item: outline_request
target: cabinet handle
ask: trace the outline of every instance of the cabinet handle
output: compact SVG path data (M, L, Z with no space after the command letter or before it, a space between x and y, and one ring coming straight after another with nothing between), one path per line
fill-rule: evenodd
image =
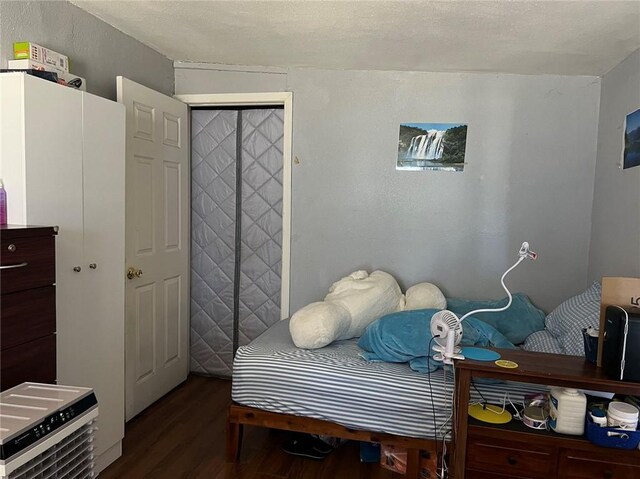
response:
M517 458L513 456L509 456L507 459L508 464L511 465L516 465L518 461L517 462Z
M7 248L9 252L14 252L16 251L16 247L15 244L9 244Z
M89 268L94 270L97 269L97 264L95 263L90 263L89 266Z
M81 271L81 267L79 266L75 266L74 268L73 266L73 271L77 273L79 273Z
M14 269L18 268L25 267L28 265L28 262L24 262L17 264L0 266L0 270L10 269Z

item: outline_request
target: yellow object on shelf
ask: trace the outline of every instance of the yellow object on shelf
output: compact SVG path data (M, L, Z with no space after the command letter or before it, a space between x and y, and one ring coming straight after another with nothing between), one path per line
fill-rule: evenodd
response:
M500 359L500 360L495 361L495 364L500 367L511 369L514 369L518 367L518 364L512 361Z
M488 404L484 406L481 404L473 404L468 407L468 412L470 416L480 421L493 424L505 424L511 421L512 417L511 413L505 410L500 406Z

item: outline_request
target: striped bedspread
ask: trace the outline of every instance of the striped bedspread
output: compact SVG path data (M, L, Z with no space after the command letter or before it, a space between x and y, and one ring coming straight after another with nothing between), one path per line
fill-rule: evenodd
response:
M330 421L347 427L420 438L449 437L453 380L453 373L440 370L429 375L413 372L407 364L371 363L361 358L357 340L338 341L322 349L312 350L297 349L292 342L288 328L288 319L276 324L248 345L238 349L233 366L232 398L237 403L273 412L284 413ZM544 390L540 386L512 383L476 384L477 388L488 401L501 404L507 391L513 403L521 402L524 394ZM472 400L480 400L480 395L472 389L471 394Z

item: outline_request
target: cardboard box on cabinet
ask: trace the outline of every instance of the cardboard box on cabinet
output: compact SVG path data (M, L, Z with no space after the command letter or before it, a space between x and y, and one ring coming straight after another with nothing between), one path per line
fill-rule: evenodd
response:
M61 72L69 72L69 64L68 57L52 50L31 42L14 42L14 59L19 60L28 59L45 64Z

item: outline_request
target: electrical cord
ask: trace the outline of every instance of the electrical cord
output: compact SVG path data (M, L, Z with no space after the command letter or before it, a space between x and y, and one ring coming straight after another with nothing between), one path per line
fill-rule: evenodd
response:
M482 399L482 403L483 409L486 409L488 402L481 393L476 386L474 380L473 382L473 378L471 378L471 384L473 388L476 392L481 398Z
M452 427L445 432L445 433L442 440L443 444L442 445L443 449L442 454L442 464L441 473L437 476L441 479L445 479L448 475L448 467L445 460L445 456L447 451L446 444L446 439L445 441L446 434L452 433Z
M438 479L445 479L447 475L448 470L445 458L446 452L446 436L453 430L450 426L448 430L444 431L442 430L452 421L454 410L454 389L453 387L449 396L447 385L447 368L443 367L443 385L446 398L450 400L450 405L451 413L437 431L436 437L441 434L442 440L442 450L440 460L441 467L439 475L435 470ZM453 384L455 384L455 368L452 368L452 374L454 379ZM436 450L437 448L437 439L436 441ZM436 462L436 469L437 467L437 460ZM447 406L445 403L445 409Z
M436 457L438 457L438 443L437 430L438 432L436 417L436 412L434 403L433 398L433 391L431 381L431 375L429 372L427 375L430 395L433 418L434 434L434 441L436 449ZM429 369L430 365L431 358L429 354L431 351L431 347L435 337L432 337L429 342L427 353L427 366Z
M454 393L452 388L451 394L448 393L447 380L447 368L443 368L443 388L445 395L445 397L448 402L449 403L445 402L445 410L450 408L451 412L443 423L437 430L438 435L442 434L446 435L446 431L445 433L442 432L445 427L449 424L453 417L453 406L454 408L453 402L454 400L453 395Z
M623 308L617 305L612 305L620 310L624 313L625 317L625 321L624 336L622 356L620 368L620 379L622 382L623 378L625 365L627 340L628 330L629 319L627 311Z

